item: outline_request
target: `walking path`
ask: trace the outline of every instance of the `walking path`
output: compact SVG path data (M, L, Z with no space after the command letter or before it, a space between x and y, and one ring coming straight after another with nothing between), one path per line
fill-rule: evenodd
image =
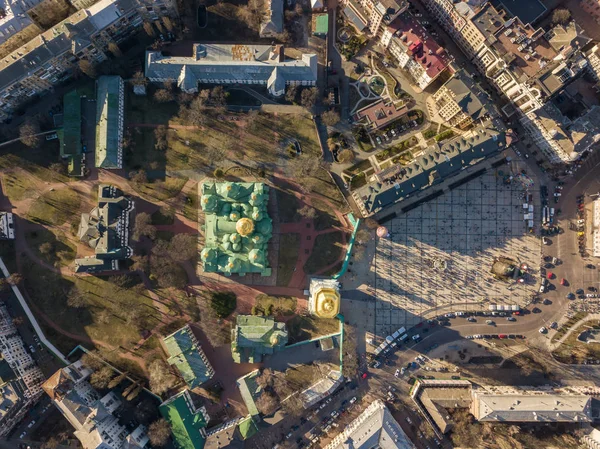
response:
M548 347L549 351L553 351L559 347L574 331L579 329L581 325L589 321L600 320L600 312L595 314L590 314L586 316L572 325L568 331L560 338L554 342L550 341L548 343Z

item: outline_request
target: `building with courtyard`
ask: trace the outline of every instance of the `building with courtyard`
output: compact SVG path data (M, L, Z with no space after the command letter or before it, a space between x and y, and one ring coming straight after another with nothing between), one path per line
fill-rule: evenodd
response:
M118 169L122 168L123 151L122 147L123 135L124 111L124 84L123 79L119 76L100 76L96 82L96 130L95 149L96 167L107 169Z
M210 380L214 376L214 371L203 350L189 325L187 325L162 340L166 348L168 356L167 362L178 370L188 387L192 389Z
M283 96L287 85L308 86L315 86L317 79L317 54L303 54L299 60L286 57L283 46L277 45L217 44L193 43L191 57L176 56L166 56L156 50L146 52L145 75L150 81L159 83L175 80L180 89L187 92L197 92L199 84L242 84L266 86L269 94L278 97Z
M236 325L232 332L231 350L233 359L235 363L259 363L263 360L263 356L272 354L283 349L288 341L288 334L285 323L275 322L274 318L248 315L238 315L236 318Z
M197 407L194 402L189 390L187 389L173 396L160 405L159 410L164 419L169 423L174 442L176 447L182 449L203 449L207 438L206 426L210 418L204 407Z
M405 200L421 191L432 187L468 168L472 167L509 146L510 141L505 131L496 127L492 122L488 121L480 126L444 143L435 143L424 151L407 165L396 164L375 174L367 185L353 191L352 195L364 216L370 216L382 211L386 207Z
M530 422L560 422L583 423L592 421L592 397L581 394L573 394L549 390L523 390L509 387L496 389L488 387L484 389L471 389L472 399L470 411L477 421L488 422L499 422L504 423L517 422L521 423Z
M393 416L382 400L378 399L371 403L368 407L339 434L324 448L327 449L369 449L377 447L384 449L414 449L415 445L410 440Z
M120 449L126 447L132 449L137 448L142 449L147 445L149 440L144 426L139 425L130 431L125 425L121 424L115 413L120 407L122 403L118 395L111 391L102 396L90 384L88 380L93 371L83 365L80 360L59 370L43 384L43 389L49 396L52 402L75 429L74 434L81 443L84 449Z
M466 72L459 70L448 81L441 86L435 94L427 99L427 106L431 117L432 116L438 115L446 126L462 129L467 129L480 120L484 120L489 116L490 112L486 104L490 100L487 96Z
M97 272L118 270L120 261L130 258L133 253L132 249L129 245L129 237L134 203L132 199L124 196L123 192L114 186L100 184L98 190L98 205L89 213L83 213L78 232L79 239L93 248L96 255L75 259L75 272Z
M340 294L340 284L337 280L331 279L322 279L312 278L310 283L308 309L311 314L321 318L335 318L338 314L340 310L341 299Z
M380 39L380 43L396 60L399 67L407 71L414 82L420 89L424 89L446 71L452 72L450 55L431 37L427 31L413 15L408 13L403 13L385 27Z
M269 188L264 183L209 182L201 184L201 194L200 205L205 214L205 222L203 226L205 247L201 250L201 261L204 272L211 273L217 272L229 276L234 273L243 276L248 273L260 273L262 277L271 275L267 254L268 244L272 236L272 221L268 214Z

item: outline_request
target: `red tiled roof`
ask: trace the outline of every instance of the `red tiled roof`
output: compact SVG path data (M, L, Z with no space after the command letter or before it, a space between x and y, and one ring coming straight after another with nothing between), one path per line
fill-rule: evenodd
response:
M437 42L432 38L424 27L409 13L403 13L388 26L388 30L395 34L395 39L400 39L401 43L404 47L408 47L407 53L424 68L429 77L434 78L450 64L450 57L443 47L439 46Z

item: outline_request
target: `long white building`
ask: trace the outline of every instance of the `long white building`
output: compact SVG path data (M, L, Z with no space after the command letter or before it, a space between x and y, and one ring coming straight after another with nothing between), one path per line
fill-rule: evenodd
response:
M152 82L175 81L180 89L187 92L198 92L198 83L209 84L231 84L262 85L267 87L269 94L278 97L283 96L287 85L315 86L317 79L317 54L303 54L299 60L285 57L283 46L235 44L214 44L194 43L191 57L173 56L163 56L161 52L147 51L145 65L145 75Z

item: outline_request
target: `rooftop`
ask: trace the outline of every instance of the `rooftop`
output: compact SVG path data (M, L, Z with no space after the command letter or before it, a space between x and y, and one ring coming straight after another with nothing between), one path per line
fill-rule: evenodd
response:
M437 143L427 148L414 160L406 166L395 165L377 174L376 180L357 190L353 194L364 207L368 214L376 213L390 205L403 200L420 191L457 174L464 169L477 164L486 158L506 148L508 144L506 135L504 131L496 128L489 121L441 145Z
M204 272L219 272L228 276L234 273L241 275L248 273L259 273L263 276L271 275L267 257L268 243L272 235L272 221L268 214L267 208L269 197L269 187L261 183L236 183L226 182L218 183L209 182L201 184L201 206L205 215L205 245L200 254Z
M399 16L388 26L388 30L394 34L394 41L406 49L409 56L420 65L432 80L447 67L451 61L450 55L435 40L412 14L404 13Z
M370 449L376 447L382 449L414 449L415 447L403 430L382 401L378 399L373 402L353 421L337 436L324 449Z
M341 372L332 370L324 377L316 382L301 393L301 399L306 410L326 397L331 394L344 382L344 378Z
M354 121L365 121L374 129L379 129L391 123L408 113L408 108L404 106L399 108L391 101L386 102L382 99L381 99L357 111L354 116Z
M471 408L472 414L480 421L521 422L591 422L591 404L592 400L591 396L571 394L572 395L538 391L528 391L509 393L495 393L488 391L472 390L473 401Z
M97 91L96 94L96 137L95 141L96 149L96 167L111 169L122 168L122 153L121 146L123 110L123 82L120 76L100 76L96 82Z
M483 92L470 76L467 75L463 70L459 70L443 85L454 94L454 100L465 114L470 116L474 121L480 119L489 112L484 103L486 103L486 98Z
M188 324L177 331L163 339L169 357L167 361L171 365L177 368L189 388L194 388L208 381L215 373L192 331Z
M258 363L262 360L262 356L268 354L273 354L276 350L280 350L287 344L288 336L285 323L277 322L271 317L265 317L246 315L238 315L236 319L236 325L232 332L232 341L231 345L233 358L236 363Z
M202 449L206 440L206 435L205 428L209 419L204 409L197 410L194 406L188 389L184 390L161 404L159 408L161 414L167 421L171 427L171 431L175 444L178 449Z

